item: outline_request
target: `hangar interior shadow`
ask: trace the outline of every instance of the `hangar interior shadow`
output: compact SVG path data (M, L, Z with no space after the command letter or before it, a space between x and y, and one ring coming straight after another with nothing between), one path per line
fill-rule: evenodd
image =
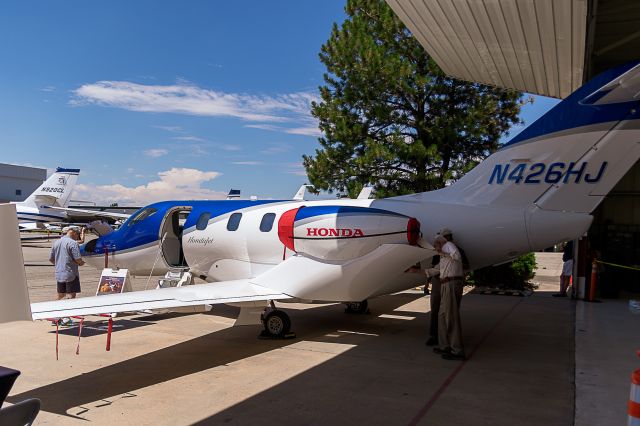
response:
M452 424L461 424L473 417L472 410L487 412L489 406L497 416L488 418L486 424L514 424L514 413L520 413L519 424L566 424L573 419L573 377L574 371L573 304L551 298L549 294L540 293L528 298L466 295L462 304L463 329L467 353L473 355L460 372L461 363L442 360L423 345L427 331L428 314L393 310L418 298L420 294L403 293L374 299L371 303L372 315L344 315L341 304L302 310L288 310L299 338L294 340L256 340L256 327L229 328L84 374L10 397L10 402L36 397L42 399L42 410L64 415L72 408L237 361L302 341L341 343L355 346L345 352L220 412L207 416L207 405L203 406L201 424L242 424L257 421L279 421L289 424L308 423L311 419L343 423L406 424L418 420L440 421L453 420ZM546 408L530 416L522 417L522 405L533 403ZM377 316L383 313L416 318L412 320ZM440 399L425 411L425 406L435 397ZM452 373L461 373L452 381Z

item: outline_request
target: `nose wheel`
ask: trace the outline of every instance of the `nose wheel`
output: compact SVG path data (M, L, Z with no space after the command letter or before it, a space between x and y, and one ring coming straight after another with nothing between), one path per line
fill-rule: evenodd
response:
M345 313L356 314L364 314L369 313L368 306L368 300L364 300L360 302L347 302L345 303L346 307L345 309Z
M291 320L287 313L281 310L275 309L270 309L263 314L262 321L264 329L260 335L261 338L282 339L295 337L295 333L290 332L291 326Z

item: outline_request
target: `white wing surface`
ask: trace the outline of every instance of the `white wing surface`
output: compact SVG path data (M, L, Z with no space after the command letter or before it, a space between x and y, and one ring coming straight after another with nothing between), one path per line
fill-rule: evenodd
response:
M155 309L171 308L212 304L288 299L292 297L271 289L250 283L248 279L231 281L192 285L181 287L130 292L118 294L106 295L31 304L32 316L34 320L65 317Z
M118 220L123 219L128 219L130 216L130 214L111 212L102 211L96 210L83 209L63 207L51 206L46 206L46 208L56 210L63 211L67 213L74 213L79 214L85 216L95 217L97 218L101 217L114 219Z

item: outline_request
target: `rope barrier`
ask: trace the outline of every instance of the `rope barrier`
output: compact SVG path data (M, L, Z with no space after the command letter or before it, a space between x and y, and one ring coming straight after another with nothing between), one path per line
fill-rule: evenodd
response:
M79 318L80 320L78 336L78 339L76 351L76 355L79 355L80 351L80 341L83 325L84 321L84 317L73 317L75 318Z
M59 322L56 318L56 356L56 360L58 360L59 352Z
M640 268L622 265L606 262L599 260L596 259L595 262L602 264L611 266L616 267L633 270L638 271L640 271Z

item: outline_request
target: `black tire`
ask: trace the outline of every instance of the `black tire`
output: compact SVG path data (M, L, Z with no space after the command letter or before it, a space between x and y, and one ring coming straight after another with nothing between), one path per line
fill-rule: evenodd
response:
M289 333L291 326L291 322L289 317L284 311L278 310L273 310L268 312L263 319L263 323L264 329L267 334L272 337L283 337Z
M362 314L367 313L368 311L368 302L366 299L360 302L348 302L346 303L347 307L347 312L351 313Z

